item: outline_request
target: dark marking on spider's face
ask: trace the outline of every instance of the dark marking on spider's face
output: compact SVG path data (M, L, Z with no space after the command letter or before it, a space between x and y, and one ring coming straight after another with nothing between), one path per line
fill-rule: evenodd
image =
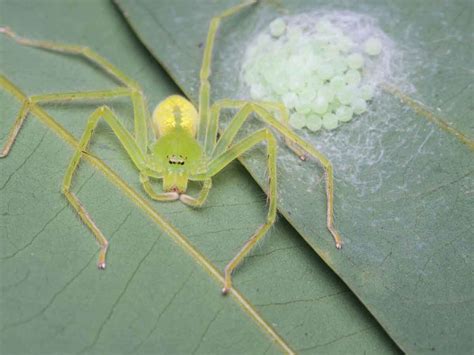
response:
M181 155L167 155L168 163L172 165L184 165L187 159L188 158Z

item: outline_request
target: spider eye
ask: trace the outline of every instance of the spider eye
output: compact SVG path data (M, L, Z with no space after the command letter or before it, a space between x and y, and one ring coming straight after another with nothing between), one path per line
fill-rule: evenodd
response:
M170 155L172 156L167 156L168 162L168 163L174 165L176 164L180 165L184 165L185 163L186 158L180 155L176 156L174 155Z

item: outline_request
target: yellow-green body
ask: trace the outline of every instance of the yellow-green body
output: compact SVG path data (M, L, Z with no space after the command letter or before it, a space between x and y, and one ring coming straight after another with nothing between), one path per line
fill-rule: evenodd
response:
M157 141L150 146L151 155L147 164L148 168L161 176L163 180L163 190L167 192L173 192L182 193L186 192L188 180L206 169L207 160L201 147L196 140L196 134L199 121L199 117L197 111L191 103L183 97L177 95L173 95L161 102L153 112L152 123Z

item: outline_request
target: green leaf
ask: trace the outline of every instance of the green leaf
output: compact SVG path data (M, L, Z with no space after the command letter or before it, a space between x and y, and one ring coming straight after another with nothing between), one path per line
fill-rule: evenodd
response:
M99 272L96 267L97 249L92 235L60 192L63 177L74 150L52 127L30 114L9 155L0 161L0 200L1 292L0 317L2 353L95 353L99 354L138 353L280 353L282 348L261 324L270 325L292 348L301 352L347 353L353 350L375 354L399 352L396 347L356 298L283 219L276 224L267 237L235 274L235 286L249 301L233 295L222 297L219 291L222 285L213 272L220 271L264 219L266 210L264 194L237 162L217 176L206 207L194 211L180 203L152 203L142 191L135 168L107 125L101 123L96 130L91 151L106 162L137 194L134 203L125 189L116 187L104 174L100 165L91 165L89 160L82 162L73 182L73 188L94 220L110 241L107 271ZM113 6L106 2L63 1L57 2L2 1L0 26L8 25L23 36L90 46L143 85L151 106L178 90L130 32L127 25ZM111 88L117 85L98 68L79 58L20 46L5 36L0 36L1 72L28 95L44 93ZM82 135L88 117L103 101L44 105L44 109L77 139ZM0 141L2 146L21 104L2 88L0 92ZM133 125L131 104L126 99L107 102L131 130ZM184 238L168 225L169 234L155 223L156 212L143 210L150 205L174 225ZM200 259L187 244L187 239L213 263Z
M280 211L312 247L362 301L402 349L408 352L470 353L473 349L473 296L472 279L472 214L473 166L472 73L472 5L466 1L417 3L405 1L346 1L333 6L331 2L302 0L285 3L267 1L224 21L216 44L211 82L214 101L221 98L246 98L246 93L239 81L240 63L246 45L256 33L277 16L319 10L351 10L371 16L393 40L396 60L393 64L392 77L370 106L370 113L335 131L305 137L330 158L335 170L336 225L345 240L345 247L341 253L334 249L331 237L325 228L325 199L321 169L311 162L302 164L283 146L280 150L279 171ZM196 101L199 87L198 77L204 41L210 19L236 2L202 2L196 7L180 1L157 7L147 0L136 1L116 0L125 16L144 43L187 95ZM264 185L264 152L241 159L260 185Z

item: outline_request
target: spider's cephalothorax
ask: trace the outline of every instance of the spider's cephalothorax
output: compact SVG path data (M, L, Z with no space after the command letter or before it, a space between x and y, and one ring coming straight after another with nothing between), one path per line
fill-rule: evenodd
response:
M225 268L223 294L231 289L231 273L275 222L277 210L277 142L270 127L283 136L289 147L302 157L305 152L320 162L325 170L327 203L327 226L334 238L337 248L341 247L342 242L333 224L333 172L331 164L325 156L289 129L287 109L280 103L224 99L210 104L211 87L209 81L213 45L218 27L222 19L233 14L250 5L255 4L257 0L249 0L214 17L211 21L204 51L200 74L199 111L184 97L173 95L161 102L153 112L152 128L157 138L154 144L148 145L147 119L149 112L139 85L100 55L88 48L27 39L19 36L7 27L0 27L0 31L21 44L71 54L81 55L104 69L124 85L115 89L95 91L44 94L28 97L0 74L0 86L21 100L23 104L5 145L0 152L0 158L7 156L22 124L30 111L39 117L48 121L48 125L54 130L62 129L38 104L49 102L70 102L76 100L93 100L127 96L131 98L134 109L135 132L131 134L110 108L104 105L95 110L88 119L84 132L68 167L61 190L84 222L91 230L101 246L98 265L100 269L104 269L108 242L78 198L71 190L73 175L84 155L88 154L88 147L99 120L103 119L110 126L139 172L140 180L146 193L153 199L159 201L170 201L179 200L192 207L201 207L206 200L211 186L211 179L233 161L260 143L266 143L266 163L268 182L266 190L269 208L266 220L255 232ZM235 141L239 132L246 121L255 115L268 126ZM220 112L226 109L239 110L218 138L217 136ZM201 190L195 198L185 193L189 180L203 183ZM163 192L154 192L151 179L163 179ZM71 134L62 131L61 135L72 141ZM279 113L280 121L274 117L273 113ZM112 173L108 173L110 178L117 180Z
M199 169L202 169L204 164L204 157L202 148L196 140L196 134L199 117L197 112L193 105L186 99L181 96L173 95L161 102L154 111L152 119L153 129L157 138L156 143L152 144L150 148L152 155L150 168L163 176L163 191L171 191L183 194L186 190L189 177L197 173Z

